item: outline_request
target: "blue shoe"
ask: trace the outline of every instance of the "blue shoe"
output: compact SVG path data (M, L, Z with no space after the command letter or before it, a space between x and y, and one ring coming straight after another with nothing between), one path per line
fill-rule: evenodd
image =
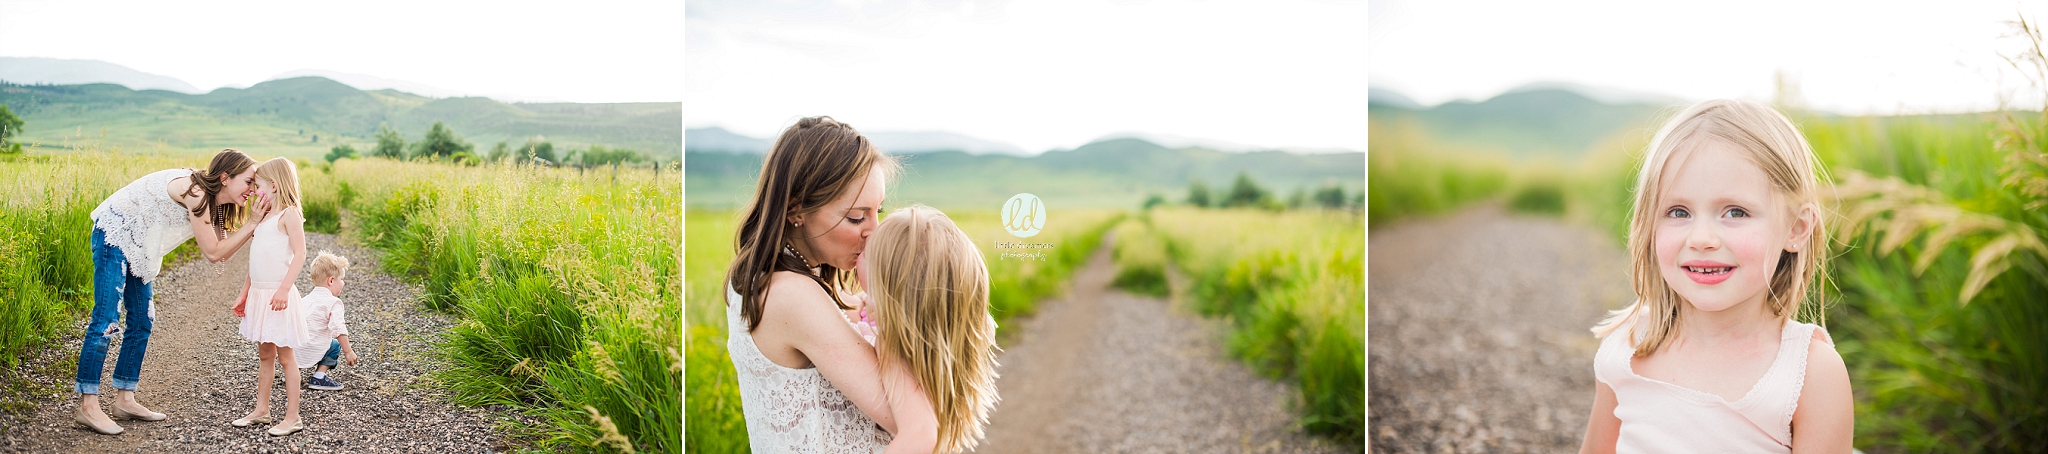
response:
M328 377L329 378L317 377L312 377L307 381L307 385L310 389L329 391L335 391L342 390L344 386Z

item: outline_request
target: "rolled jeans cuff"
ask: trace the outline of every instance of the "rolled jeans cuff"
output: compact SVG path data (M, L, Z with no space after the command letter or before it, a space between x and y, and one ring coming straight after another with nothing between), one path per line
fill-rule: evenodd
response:
M100 394L99 390L100 384L96 383L77 382L75 384L74 391L80 394L96 395ZM139 383L133 380L125 380L118 378L113 378L113 387L118 390L133 391L137 391Z

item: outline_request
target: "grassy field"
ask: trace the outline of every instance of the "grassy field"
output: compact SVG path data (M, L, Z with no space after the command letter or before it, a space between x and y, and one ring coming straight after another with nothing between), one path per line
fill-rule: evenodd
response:
M463 316L440 350L451 367L435 372L435 382L453 389L459 402L508 404L546 418L552 425L528 428L543 445L563 448L668 452L681 451L681 317L678 253L681 237L680 172L643 170L582 174L572 170L506 166L469 167L374 160L344 160L308 171L308 207L329 202L346 209L342 230L387 252L387 270L425 287L424 304Z
M1870 452L2027 452L2048 444L2048 303L2048 248L2041 244L2048 231L2048 216L2040 208L2048 196L2048 161L2041 141L2048 138L2042 112L1889 118L1805 119L1802 129L1836 178L1839 247L1833 279L1839 290L1838 308L1829 315L1857 390L1857 437Z
M743 453L749 450L737 381L725 345L727 333L723 283L726 266L731 264L737 217L732 210L690 210L686 216L686 307L690 327L686 358L689 421L686 434L689 453ZM1068 277L1092 252L1105 232L1123 217L1122 213L1102 210L1053 211L1045 231L1029 239L1017 239L1003 230L996 211L947 210L947 214L979 245L990 269L992 313L997 317L999 340L1010 319L1033 312L1038 302L1063 290ZM1054 248L1012 252L1048 251L1042 259L1028 260L1002 257L996 241L1054 244Z
M1578 186L1587 183L1555 156L1512 156L1494 150L1476 149L1451 144L1430 135L1414 124L1396 121L1376 121L1372 126L1367 167L1367 221L1370 227L1377 228L1405 218L1440 214L1482 201L1499 200L1515 211L1551 215L1566 214L1566 199L1579 193ZM1604 142L1595 149L1613 148Z
M1366 228L1359 212L1338 210L1256 211L1254 210L1153 209L1118 228L1116 285L1136 293L1155 294L1170 293L1176 301L1202 314L1230 319L1232 328L1227 340L1230 353L1264 376L1293 383L1300 392L1302 424L1309 432L1363 447L1365 364L1364 340L1365 318L1364 260ZM1174 286L1165 281L1167 265L1187 277L1184 285Z

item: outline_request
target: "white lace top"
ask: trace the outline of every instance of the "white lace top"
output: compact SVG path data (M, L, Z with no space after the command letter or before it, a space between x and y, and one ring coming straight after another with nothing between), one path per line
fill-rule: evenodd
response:
M728 351L736 370L742 398L742 406L752 451L762 453L871 453L883 451L892 437L827 381L815 367L795 369L776 364L762 355L748 332L746 320L741 314L741 296L728 288Z
M1812 324L1789 321L1782 327L1779 350L1766 372L1743 397L1731 403L1720 396L1637 375L1630 361L1634 351L1621 330L1607 337L1599 347L1594 367L1596 379L1612 388L1618 402L1613 414L1622 421L1615 452L1776 452L1789 453L1792 438L1791 423L1804 382L1809 346L1816 330L1832 344L1824 329Z
M105 242L123 251L129 266L129 273L149 284L159 274L163 257L178 245L194 237L188 219L190 210L171 199L168 189L170 180L191 175L191 169L171 169L151 173L120 189L106 199L91 212L95 227L105 232Z

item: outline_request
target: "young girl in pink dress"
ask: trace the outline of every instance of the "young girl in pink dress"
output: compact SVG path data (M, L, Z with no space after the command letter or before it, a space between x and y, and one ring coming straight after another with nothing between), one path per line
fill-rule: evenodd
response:
M255 231L249 247L250 275L235 310L243 317L239 330L243 337L258 344L259 364L255 409L245 417L232 422L232 426L241 427L270 422L269 409L272 382L281 357L284 362L287 399L286 416L267 431L272 436L290 435L303 429L299 408L301 392L299 371L292 359L294 348L306 343L308 333L294 281L307 260L298 183L294 164L285 158L274 158L259 165L256 172L257 191L270 206L270 213L253 227Z
M1604 339L1595 358L1596 397L1581 453L1644 452L1842 453L1851 451L1853 428L1852 395L1845 364L1824 328L1793 319L1803 311L1816 320L1822 307L1815 297L1828 253L1817 158L1794 124L1774 109L1756 102L1723 100L1698 103L1671 119L1654 138L1638 176L1628 241L1636 303L1613 314L1593 330Z

